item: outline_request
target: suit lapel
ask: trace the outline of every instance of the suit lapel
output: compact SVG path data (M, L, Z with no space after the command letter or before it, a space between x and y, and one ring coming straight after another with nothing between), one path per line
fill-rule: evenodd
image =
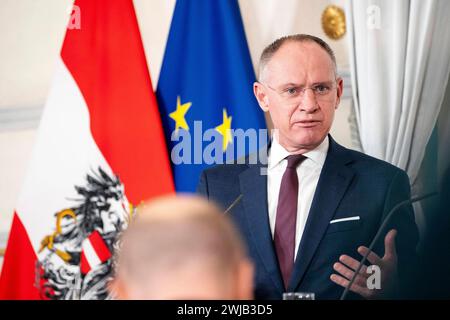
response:
M288 289L288 291L295 291L304 275L331 220L354 175L354 173L346 164L352 161L346 149L338 145L330 136L330 144L328 154L321 173L308 217L297 254L293 272Z
M283 285L273 244L268 216L267 195L267 174L261 174L261 170L267 170L267 166L257 165L250 165L248 169L243 172L239 175L240 185L244 209L251 235L255 246L265 268L273 282L280 292L283 292Z

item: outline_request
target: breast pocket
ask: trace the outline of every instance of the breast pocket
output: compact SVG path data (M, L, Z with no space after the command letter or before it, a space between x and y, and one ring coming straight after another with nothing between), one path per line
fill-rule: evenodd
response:
M362 225L362 221L360 217L358 216L351 216L353 217L349 217L339 218L331 220L329 224L327 229L326 234L329 234L339 232L348 231L360 228Z

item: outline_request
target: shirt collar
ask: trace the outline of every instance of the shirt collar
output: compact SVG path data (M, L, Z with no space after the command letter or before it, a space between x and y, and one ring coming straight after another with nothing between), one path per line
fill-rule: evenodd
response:
M284 147L280 145L275 135L272 140L271 146L269 152L268 169L272 169L282 162L286 157L290 155L290 154ZM316 164L322 167L325 161L329 147L329 139L328 134L320 145L314 149L303 154L306 157L311 160Z

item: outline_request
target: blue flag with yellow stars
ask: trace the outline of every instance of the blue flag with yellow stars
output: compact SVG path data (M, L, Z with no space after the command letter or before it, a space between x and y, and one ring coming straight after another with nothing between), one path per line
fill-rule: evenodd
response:
M171 26L157 89L157 96L173 171L174 180L177 191L194 192L202 170L211 165L229 162L238 159L263 147L267 140L264 117L253 94L253 84L255 78L238 4L236 0L177 0Z

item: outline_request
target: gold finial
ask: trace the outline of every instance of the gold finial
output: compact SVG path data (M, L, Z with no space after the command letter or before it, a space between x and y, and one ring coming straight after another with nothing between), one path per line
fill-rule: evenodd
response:
M335 5L328 5L325 9L322 15L322 26L324 31L326 35L332 39L336 40L340 39L345 35L346 31L345 13L344 13L343 9Z

